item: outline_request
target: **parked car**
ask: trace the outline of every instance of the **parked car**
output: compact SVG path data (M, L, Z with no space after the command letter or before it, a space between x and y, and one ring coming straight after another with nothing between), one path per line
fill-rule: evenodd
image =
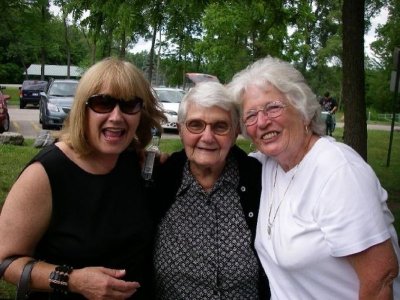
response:
M47 92L41 92L40 94L41 96L39 104L39 121L42 125L42 129L58 128L58 129L62 127L64 120L68 114L71 108L75 94L76 89L78 82L77 80L63 79L56 79L51 81L47 90Z
M24 109L27 104L31 104L37 106L39 105L40 97L40 93L46 90L48 83L47 81L29 80L24 80L20 89L20 109Z
M3 94L2 91L3 90L6 88L2 86L0 86L0 133L2 133L9 130L10 124L10 119L8 111L7 102L10 98L10 96L8 95Z
M211 81L216 82L220 82L218 78L219 77L217 77L213 75L202 73L186 73L185 76L184 89L187 90L188 90L197 84L203 82Z
M165 114L167 118L167 122L160 125L165 129L172 129L177 130L177 115L180 103L185 94L185 90L174 88L158 87L154 87L153 89L155 93L157 98L164 110Z

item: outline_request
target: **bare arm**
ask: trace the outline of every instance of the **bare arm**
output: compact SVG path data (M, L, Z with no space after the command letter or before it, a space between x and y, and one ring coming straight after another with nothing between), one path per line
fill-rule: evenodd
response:
M5 279L14 284L18 283L24 265L33 254L35 246L42 236L47 228L51 217L51 194L50 187L47 175L41 164L35 162L24 170L11 189L5 201L0 218L0 239L2 242L0 246L0 260L12 255L22 255L27 257L19 259L10 265L5 274Z
M352 255L346 257L355 270L360 281L359 300L375 299L393 299L393 281L398 275L399 270L398 267L398 263L392 244L391 240L387 240L387 241L371 247L359 253Z
M0 245L0 258L1 260L8 256L16 254L31 256L37 243L47 228L51 217L51 194L49 182L46 173L40 163L34 163L25 170L17 180L11 189L5 201L2 212L0 216L0 239L2 242Z

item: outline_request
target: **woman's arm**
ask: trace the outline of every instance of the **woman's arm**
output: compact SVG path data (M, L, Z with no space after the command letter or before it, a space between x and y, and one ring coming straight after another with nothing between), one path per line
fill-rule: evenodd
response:
M398 275L399 270L397 258L394 251L391 240L389 239L382 243L373 246L359 253L352 255L346 257L355 270L360 281L359 300L373 299L393 299L393 281Z
M46 173L43 167L40 163L34 163L25 169L12 187L5 201L0 218L0 254L0 261L8 256L17 254L29 256L33 254L35 247L47 228L50 221L52 205L51 202L51 191L49 181ZM13 272L7 272L9 275Z
M50 221L52 205L51 198L51 190L48 178L43 166L39 163L34 163L25 169L12 187L5 201L2 212L0 216L0 240L2 241L0 245L0 261L11 255L18 255L27 256L17 260L10 265L5 274L4 278L10 283L17 284L25 264L33 254L36 245L46 230Z

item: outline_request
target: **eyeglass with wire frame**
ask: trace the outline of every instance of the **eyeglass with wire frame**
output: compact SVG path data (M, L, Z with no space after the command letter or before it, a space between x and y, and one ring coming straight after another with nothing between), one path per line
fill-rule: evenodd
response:
M254 125L257 121L259 112L262 112L264 116L269 118L270 119L276 118L280 116L281 115L283 111L288 105L280 101L276 101L268 103L265 106L259 109L255 110L250 110L246 113L244 117L243 122L245 126L249 126Z
M103 94L97 94L88 98L86 104L89 108L95 112L100 114L104 114L109 113L113 111L116 105L118 105L121 111L125 114L133 115L137 113L142 109L143 105L143 100L139 97L136 96L129 100L119 99L113 97L109 95Z
M188 131L194 134L198 134L202 133L206 129L207 125L210 125L211 129L212 132L217 135L226 135L230 132L231 127L229 123L225 121L218 121L211 123L206 122L200 119L191 119L193 120L189 120L184 123Z

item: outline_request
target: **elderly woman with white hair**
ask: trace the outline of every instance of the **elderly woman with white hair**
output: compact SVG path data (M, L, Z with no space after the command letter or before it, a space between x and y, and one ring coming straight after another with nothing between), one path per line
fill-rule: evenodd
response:
M270 281L272 299L393 299L400 299L399 289L398 262L399 247L392 216L386 204L387 194L370 166L350 147L329 137L324 137L324 128L320 115L320 107L314 94L306 83L301 73L290 64L275 58L267 57L256 62L234 76L228 87L241 107L243 133L250 137L258 150L254 155L262 164L262 191L255 246L261 261Z
M269 299L268 283L262 269L253 246L261 188L261 166L257 160L249 156L235 144L239 131L239 111L223 84L212 82L206 82L198 85L191 89L182 101L178 113L178 127L184 150L171 155L167 161L156 170L153 196L157 201L157 207L161 209L160 222L157 234L154 258L156 285L156 292L158 299L203 299Z

